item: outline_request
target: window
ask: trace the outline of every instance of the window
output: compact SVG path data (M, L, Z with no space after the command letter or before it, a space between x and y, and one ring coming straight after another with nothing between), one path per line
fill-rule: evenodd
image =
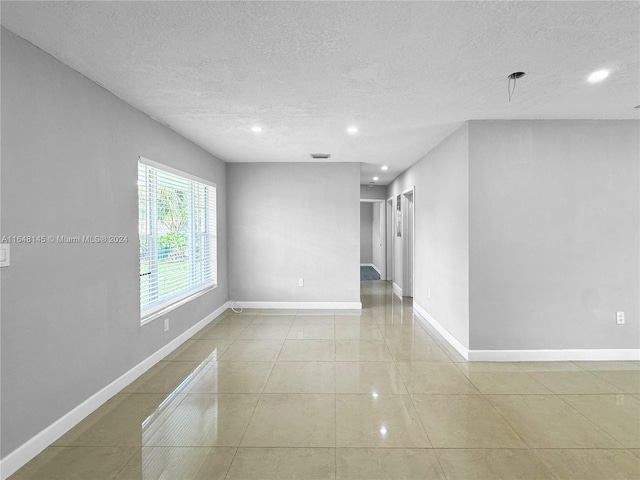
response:
M215 185L150 161L141 157L138 166L139 230L140 252L140 300L142 324L189 300L193 296L215 287L217 280L216 195Z

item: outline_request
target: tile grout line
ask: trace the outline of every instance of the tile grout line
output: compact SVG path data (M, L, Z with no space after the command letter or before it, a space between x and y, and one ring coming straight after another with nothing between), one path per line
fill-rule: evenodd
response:
M135 457L138 452L141 452L143 447L142 446L135 450L133 454L116 473L112 478L111 480L115 480L124 470Z
M450 358L451 362L458 371L465 376L465 379L476 389L478 393L492 410L494 410L498 415L512 431L522 442L525 448L518 448L518 450L525 450L530 452L531 448L527 442L521 436L511 424L493 404L486 398L484 393L479 388L462 370L457 364L454 359L447 355ZM448 478L445 470L442 466L440 459L439 450L434 448L435 455L439 465L444 475ZM538 455L535 455L536 458L543 467L556 479L559 478L539 459ZM499 448L495 448L495 450L509 450L511 449ZM488 450L485 448L478 448L478 450ZM460 450L467 450L467 448L460 448ZM410 398L413 401L413 393ZM437 339L433 340L439 343ZM423 426L426 432L426 427ZM532 376L531 378L536 381ZM447 354L446 350L444 353Z
M522 442L526 447L527 450L531 449L529 445L515 429L499 411L485 396L485 395L471 379L465 375L463 371L457 365L455 361L449 357L453 365L464 375L466 379L478 392L478 394L469 394L472 395L477 395L481 396L486 403L492 410L496 412L499 416L511 430ZM436 454L439 462L440 462L438 455ZM411 396L412 402L413 400L413 396ZM437 342L437 339L433 339ZM442 465L440 464L440 465L442 469Z
M556 393L540 382L528 371L522 369L516 365L521 373L525 373L528 377L548 391L548 394L530 394L514 393L492 394L486 394L474 383L472 379L465 375L468 381L477 389L479 393L487 403L503 420L517 436L529 450L533 449L518 432L513 426L493 404L486 397L486 395L514 395L518 396L527 395L537 395L554 396L558 397L573 410L575 411L587 420L599 430L606 434L613 440L624 448L624 445L613 437L606 431L597 425L588 418L583 415L569 404ZM463 362L453 362L456 367L464 374L464 373L456 363L465 363ZM590 372L590 373L606 382L606 380ZM579 368L582 368L578 365L575 365ZM537 454L535 458L539 458Z
M413 395L411 392L410 388L408 388L402 376L395 360L393 357L394 366L398 372L398 374L402 380L405 387L409 395L410 403L416 414L418 420L424 431L438 466L445 477L445 480L449 478L445 470L442 465L440 458L435 448L428 431L424 424L416 406L414 402ZM412 327L412 332L415 333L415 323ZM386 337L385 339L385 345L386 343Z
M486 403L503 421L520 440L526 447L527 451L531 449L531 447L520 434L511 423L504 416L491 402L486 396L470 378L465 375L467 379L476 389L480 395ZM461 369L456 366L459 370ZM534 381L536 380L531 377Z
M338 467L337 462L337 416L338 411L337 406L337 386L336 351L336 320L334 314L334 326L333 357L334 396L334 479L337 480L338 477L337 474Z
M258 395L258 399L248 420L245 428L242 435L238 441L234 454L224 478L226 480L232 467L236 457L239 449L246 434L262 397L265 389L275 365L284 345L284 339L283 341L280 350L274 360L260 392ZM235 343L235 341L231 344Z
M574 407L561 396L561 394L556 394L560 401L561 401L580 416L586 420L598 430L603 432L615 442L622 446L623 448L627 449L630 448L626 446L606 430L598 425L593 421L581 412ZM595 449L600 449L607 450L607 448L598 448L594 448ZM601 394L604 395L618 395L616 394ZM592 395L590 394L582 394L585 395Z
M232 458L230 462L226 472L223 480L226 480L228 476L232 466L234 460L235 460L237 453L239 447L236 447ZM210 453L214 448L216 447L211 447L210 449Z

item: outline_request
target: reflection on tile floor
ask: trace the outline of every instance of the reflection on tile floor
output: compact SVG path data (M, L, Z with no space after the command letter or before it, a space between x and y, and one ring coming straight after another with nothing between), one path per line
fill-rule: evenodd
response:
M508 478L535 479L640 479L640 362L467 362L432 331L414 318L411 300L394 297L386 281L362 282L363 311L245 311L239 315L229 310L76 426L9 479L78 480L321 479L398 479L484 480Z

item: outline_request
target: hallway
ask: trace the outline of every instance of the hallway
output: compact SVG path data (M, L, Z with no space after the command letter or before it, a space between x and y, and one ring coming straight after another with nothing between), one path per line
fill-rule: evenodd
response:
M226 312L18 471L11 479L173 479L402 479L591 479L640 478L640 362L468 363L413 318L411 304L393 296L388 282L362 282L362 314L342 311L262 311Z

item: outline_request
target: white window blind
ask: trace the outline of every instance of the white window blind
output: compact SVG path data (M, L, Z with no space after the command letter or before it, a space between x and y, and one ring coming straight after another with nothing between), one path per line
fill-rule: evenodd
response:
M217 282L216 192L215 185L141 158L138 167L140 266L140 300L142 320L205 289L213 287Z

